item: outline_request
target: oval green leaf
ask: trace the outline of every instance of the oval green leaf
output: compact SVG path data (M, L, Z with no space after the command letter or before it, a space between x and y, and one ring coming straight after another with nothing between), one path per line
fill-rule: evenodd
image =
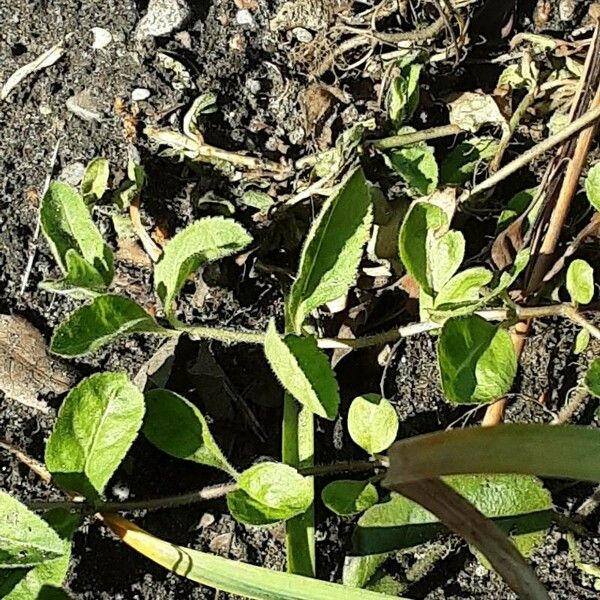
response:
M482 288L491 282L493 275L490 271L482 267L472 267L454 275L441 289L436 297L434 306L438 309L442 309L446 305L453 305L467 303L473 303L479 300Z
M569 266L566 277L566 286L572 301L579 304L587 304L591 302L594 294L594 272L592 267L585 261L581 259L575 259Z
M329 483L323 490L321 496L323 502L328 509L337 514L343 516L351 516L363 512L375 504L378 500L378 495L377 490L373 484L368 481L344 480L340 480Z
M241 490L236 490L228 493L226 499L229 512L238 522L248 525L260 527L265 526L270 526L289 519L299 514L289 509L284 508L278 509L267 506L251 497L245 492Z
M600 359L595 359L591 364L586 373L585 378L585 383L590 393L596 397L600 398Z
M517 370L517 362L513 345L510 336L506 330L488 322L477 315L471 315L464 317L450 318L443 326L438 345L438 362L444 393L448 400L455 403L483 403L495 401L510 390Z
M142 423L145 408L143 395L124 373L99 373L86 378L68 394L59 411L56 423L46 445L45 456L46 465L56 483L64 489L80 493L90 499L98 497L123 459L137 435Z
M289 335L282 339L276 329L274 321L271 321L267 330L264 347L266 357L275 374L283 386L296 400L310 411L322 417L332 420L337 414L340 400L339 395L339 388L328 358L318 347L314 337L302 337L294 335Z
M173 304L187 277L193 273L204 264L239 252L251 242L252 238L242 226L233 220L219 217L208 217L195 222L174 236L165 247L163 255L156 265L154 276L154 286L168 317L172 318L174 310Z
M372 222L372 204L369 188L362 169L356 169L341 185L338 192L326 200L318 217L311 228L303 248L297 279L291 289L286 308L288 319L294 332L299 333L308 315L317 308L344 295L355 280L362 254L364 244L368 241Z
M110 166L109 161L104 158L95 158L86 167L81 183L80 190L85 204L89 206L94 204L103 197L108 187L108 182Z
M379 453L385 450L395 441L399 425L398 417L391 403L377 394L368 394L357 397L352 402L348 414L348 430L351 437L356 444L371 454Z
M398 126L410 118L418 106L419 100L419 81L422 65L418 63L404 64L400 69L400 74L392 80L387 100L389 118L394 125Z
M462 186L467 183L478 166L494 157L496 153L499 143L495 138L483 136L481 137L475 137L460 143L452 150L447 154L441 163L440 170L440 181L442 185L455 186Z
M424 143L420 143L404 147L393 151L386 157L386 161L390 168L394 170L407 184L411 195L426 196L434 192L438 184L438 166L435 157L433 148Z
M172 456L221 469L233 477L237 477L237 473L226 458L216 443L202 414L192 403L175 393L164 389L156 389L145 393L146 407L146 414L144 419L143 432L145 436L150 442L161 450Z
M91 303L80 308L75 312L55 330L49 350L58 355L68 357L74 357L84 355L97 350L106 344L122 336L140 332L167 335L171 336L172 332L163 328L140 306L132 300L122 296L109 294L97 297Z
M84 259L73 249L68 249L65 256L66 270L66 274L62 279L56 280L47 280L42 282L39 287L48 291L55 293L69 295L75 298L80 299L94 297L105 291L106 285L102 275L89 263Z
M600 211L600 162L594 165L590 170L586 179L585 186L586 191L589 202L593 206L595 210Z

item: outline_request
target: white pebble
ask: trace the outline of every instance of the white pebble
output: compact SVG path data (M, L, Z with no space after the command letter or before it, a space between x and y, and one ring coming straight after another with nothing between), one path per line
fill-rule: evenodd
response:
M254 19L250 11L246 9L242 9L237 11L236 17L236 21L239 25L246 26L254 26Z
M142 101L148 99L151 95L151 91L146 88L137 88L132 91L131 95L131 99L134 101Z
M94 39L93 40L92 47L95 49L101 49L105 47L112 42L113 39L111 33L107 30L103 28L99 27L93 27L91 30Z

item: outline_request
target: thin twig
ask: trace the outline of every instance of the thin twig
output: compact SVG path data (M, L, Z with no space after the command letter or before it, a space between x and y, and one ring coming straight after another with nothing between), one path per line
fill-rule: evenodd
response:
M50 483L51 479L51 475L42 463L31 457L16 447L4 440L0 440L0 447L12 454L16 459L25 465L43 481L46 483Z
M563 425L569 422L581 405L585 402L589 395L588 389L585 384L581 384L574 389L567 403L563 406L558 414L551 422L552 425Z
M464 130L457 125L453 124L448 124L419 131L408 133L398 135L380 139L367 140L365 144L370 145L378 149L382 150L400 147L424 141L457 135L464 133Z

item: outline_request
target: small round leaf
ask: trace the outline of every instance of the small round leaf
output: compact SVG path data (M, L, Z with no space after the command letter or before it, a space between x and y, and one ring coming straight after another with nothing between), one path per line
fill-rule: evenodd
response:
M585 384L591 394L597 397L600 397L600 359L595 359L590 366L587 371L585 378Z
M340 480L329 483L323 490L321 495L323 503L333 512L342 516L350 516L363 512L378 502L378 494L374 485L368 481L344 480Z
M399 424L397 414L389 401L376 394L367 394L355 398L350 407L348 415L348 430L353 441L368 452L374 454L386 450L396 439Z
M596 163L589 171L585 184L586 193L589 201L596 210L600 211L600 163Z
M594 294L594 275L593 268L585 261L581 259L576 259L570 265L567 272L566 281L567 289L574 303L587 304L591 302Z

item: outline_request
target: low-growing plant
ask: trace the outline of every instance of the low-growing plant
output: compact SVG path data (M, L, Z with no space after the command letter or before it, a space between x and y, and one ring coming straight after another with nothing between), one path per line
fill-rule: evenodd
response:
M525 561L540 544L551 523L561 521L539 476L600 481L600 432L590 428L559 425L510 425L443 432L396 441L400 422L392 403L374 390L351 401L345 423L351 439L365 453L364 460L315 466L315 419L336 420L340 415L340 391L327 349L349 350L388 343L416 333L432 332L436 340L438 370L444 397L452 404L490 405L510 392L517 372L517 358L508 328L517 320L562 315L582 327L576 346L580 353L598 330L578 310L595 296L593 268L580 258L570 262L565 278L570 303L516 305L508 292L529 264L529 251L523 248L504 271L465 263L466 237L452 225L456 204L446 186L463 186L479 162L495 156L501 142L478 136L457 145L438 169L433 149L422 140L391 150L376 144L390 170L405 183L408 195L416 198L398 221L395 258L420 290L420 322L363 338L327 338L319 335L313 321L315 311L347 294L355 283L366 244L371 239L377 190L356 161L323 203L303 245L296 277L286 296L284 315L262 331L215 328L183 322L177 302L186 280L206 264L238 254L253 244L249 232L232 218L208 217L195 221L168 241L154 267L154 291L163 308L158 318L129 297L111 292L114 256L94 222L91 209L107 192L108 163L98 158L86 170L80 192L65 183L52 182L41 204L41 227L63 276L41 284L44 289L87 301L56 328L49 349L58 356L72 358L92 353L121 337L134 334L263 345L266 359L285 392L282 429L282 461L261 461L240 472L216 442L201 411L187 399L167 389L139 389L125 373L101 372L82 380L64 399L45 449L45 465L55 485L69 498L66 502L25 505L0 492L0 595L13 599L35 597L42 588L60 589L68 567L71 537L83 514L92 514L138 552L185 577L237 595L255 598L396 598L402 588L382 578L380 568L390 554L427 542L447 527L463 535L483 564L495 568L524 599L548 597ZM225 495L228 509L237 521L256 528L285 523L288 573L279 573L178 546L157 538L114 513L141 508L172 507ZM155 446L171 456L222 470L228 483L181 496L129 503L104 502L105 488L140 432ZM341 585L317 580L314 526L315 476L334 478L322 487L320 499L328 510L343 517L359 516ZM403 126L418 104L419 64L401 64L388 98L390 119L401 137L418 133ZM473 132L501 117L488 98L471 95L452 105L452 126ZM329 178L331 165L339 171L357 151L367 126L359 125L328 156L321 156L315 171ZM127 182L114 197L120 208L128 206L144 185L143 169L131 163ZM598 394L598 359L589 369L581 394ZM598 209L598 167L593 168L585 185L591 205ZM524 212L517 201L500 218L499 231ZM515 83L518 72L504 78ZM537 199L528 193L527 206ZM43 510L43 519L31 510Z

